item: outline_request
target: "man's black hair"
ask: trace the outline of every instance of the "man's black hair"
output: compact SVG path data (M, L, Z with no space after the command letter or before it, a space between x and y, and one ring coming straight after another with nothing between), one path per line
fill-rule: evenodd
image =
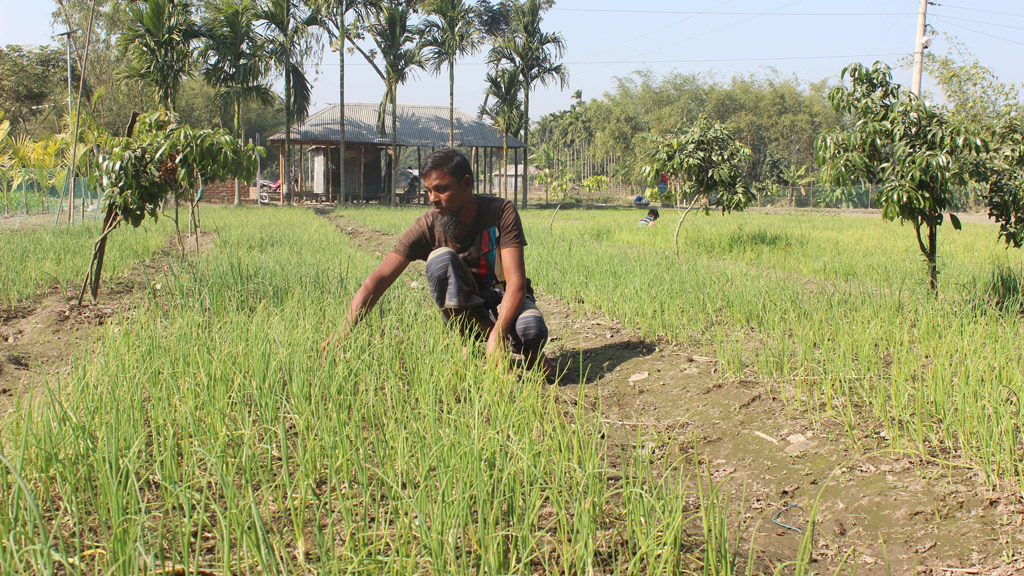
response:
M655 208L651 208L648 212L648 216L653 216L655 220L656 219L660 217L659 211Z
M420 174L423 178L429 173L438 169L445 169L448 174L456 179L461 181L467 174L473 180L473 175L472 168L468 159L462 153L455 149L451 148L447 148L435 152L426 157L420 169Z

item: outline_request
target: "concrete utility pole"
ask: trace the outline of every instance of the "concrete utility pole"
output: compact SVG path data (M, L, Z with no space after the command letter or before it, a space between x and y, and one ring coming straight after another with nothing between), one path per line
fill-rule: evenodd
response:
M923 68L923 59L925 46L926 30L926 13L928 0L920 0L919 12L915 40L914 65L911 92L920 97Z
M76 33L82 31L76 27L56 35L65 39L67 47L67 76L68 98L68 113L66 117L70 125L70 121L71 117L74 112L72 86L72 70L71 63L72 41L72 36ZM65 189L69 194L69 223L73 214L74 192L74 180L73 169L69 169L68 175L65 185ZM63 192L58 209L57 220L59 221L61 211L63 204Z
M71 56L71 36L75 33L79 31L79 28L61 33L57 34L58 37L62 37L66 40L67 54L67 79L68 101L68 111L69 117L73 109L72 98L72 79Z

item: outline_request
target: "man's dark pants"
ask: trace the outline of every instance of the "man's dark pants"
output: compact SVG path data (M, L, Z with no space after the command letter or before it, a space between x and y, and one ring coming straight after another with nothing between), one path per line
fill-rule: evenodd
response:
M467 316L483 330L489 332L495 325L503 292L499 290L479 290L471 274L463 262L451 248L440 248L432 251L427 260L427 275L430 292L446 321ZM514 333L506 336L513 352L521 354L531 361L537 358L548 338L548 331L542 314L537 307L533 296L528 293L516 322Z

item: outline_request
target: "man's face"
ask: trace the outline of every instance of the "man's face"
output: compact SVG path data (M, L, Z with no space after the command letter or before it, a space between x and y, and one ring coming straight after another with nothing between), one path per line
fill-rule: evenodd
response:
M442 217L459 215L472 196L472 190L473 186L472 177L468 175L460 180L449 174L446 169L440 168L427 173L423 178L423 184L427 191L427 198Z

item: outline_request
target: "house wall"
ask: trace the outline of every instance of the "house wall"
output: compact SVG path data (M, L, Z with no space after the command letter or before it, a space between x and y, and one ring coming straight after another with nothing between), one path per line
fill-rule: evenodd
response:
M234 179L223 181L203 182L203 195L202 202L213 204L232 204L234 201ZM251 188L243 183L241 186L241 192L243 203L256 203L256 193L255 188Z

